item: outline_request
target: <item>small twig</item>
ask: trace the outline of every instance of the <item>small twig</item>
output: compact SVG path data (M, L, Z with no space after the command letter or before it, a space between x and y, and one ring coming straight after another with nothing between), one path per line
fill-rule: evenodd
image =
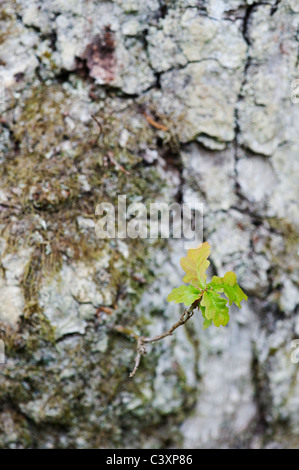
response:
M108 151L106 156L113 165L125 174L128 175L130 175L130 173L121 165L116 161L111 151ZM100 132L97 138L93 143L94 146L97 142L98 142L99 138L103 133L103 129L102 125L97 118L93 115L91 115L91 116L95 122L96 122L100 129Z
M138 368L142 357L147 353L145 344L156 342L161 340L168 336L172 336L173 332L179 327L183 325L194 315L194 311L199 305L203 292L200 297L187 309L185 309L183 313L180 317L178 321L166 332L160 335L157 335L153 337L149 337L141 336L135 333L130 329L121 325L110 325L110 328L116 331L132 338L136 340L137 344L137 353L135 359L135 364L133 369L129 376L132 377L136 374Z
M110 162L117 168L127 175L130 175L130 173L121 165L115 160L112 152L110 151L108 151L107 154L107 156Z
M6 209L12 209L21 210L21 207L17 205L14 205L8 204L4 202L0 202L0 208L2 207Z
M168 336L171 336L175 330L179 327L183 325L193 316L195 307L194 308L187 310L187 308L181 316L178 322L173 325L170 330L161 335L158 335L154 337L150 338L146 337L142 337L143 343L150 343L158 341Z
M143 114L149 124L153 127L159 130L162 130L166 132L168 131L167 127L162 124L158 123L152 118L151 117L147 112L143 112Z
M195 308L198 306L198 302L195 302L190 308L185 310L183 314L180 317L179 321L174 324L168 331L160 335L153 337L146 337L142 336L137 338L137 354L135 358L135 364L134 368L130 374L130 377L133 377L136 373L140 363L141 357L147 353L145 343L151 343L156 342L161 340L168 336L172 336L173 332L179 327L183 325L193 316Z
M106 314L110 315L114 312L113 311L111 308L103 306L101 306L97 309L96 314L98 315L102 312L106 313Z
M98 142L99 138L103 133L103 129L102 125L97 118L93 115L91 115L91 116L95 122L96 122L100 129L100 131L96 139L93 144L94 145Z
M133 377L137 371L138 368L141 360L141 357L145 355L146 353L146 348L143 341L143 337L139 337L137 340L137 354L135 358L135 364L134 368L130 374L130 377Z

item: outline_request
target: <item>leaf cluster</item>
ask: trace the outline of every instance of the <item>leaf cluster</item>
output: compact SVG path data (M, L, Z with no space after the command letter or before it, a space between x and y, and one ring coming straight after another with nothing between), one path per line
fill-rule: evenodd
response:
M204 242L194 249L189 249L186 257L181 258L180 263L186 274L182 280L189 285L182 285L178 288L174 288L167 298L169 302L173 301L176 303L183 303L187 306L192 306L200 308L204 319L204 329L208 328L213 322L216 327L228 325L229 317L229 310L227 303L231 306L234 302L240 309L242 300L247 301L247 297L238 284L236 274L230 271L226 273L223 277L214 276L208 284L206 271L210 264L208 259L211 249L208 242Z

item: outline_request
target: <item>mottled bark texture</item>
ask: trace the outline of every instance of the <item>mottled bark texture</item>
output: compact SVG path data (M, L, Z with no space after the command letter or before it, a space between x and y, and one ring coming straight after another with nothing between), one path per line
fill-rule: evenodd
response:
M257 3L252 0L2 0L0 4L0 83L1 87L0 180L0 334L5 343L7 362L0 365L0 447L168 447L299 447L299 365L291 363L291 341L299 336L298 201L299 104L292 87L298 77L299 11L298 0L271 0ZM166 295L181 282L182 273L178 261L185 253L182 241L123 240L101 241L95 236L95 206L103 201L117 202L117 194L126 194L128 202L204 202L204 235L212 247L210 276L234 270L250 301L240 310L232 310L229 326L202 331L202 320L198 314L172 337L151 346L134 379L128 377L134 361L135 344L126 337L109 330L108 323L122 324L142 335L154 336L168 330L183 312L180 306L167 305ZM99 129L91 114L102 124L102 134L98 137Z

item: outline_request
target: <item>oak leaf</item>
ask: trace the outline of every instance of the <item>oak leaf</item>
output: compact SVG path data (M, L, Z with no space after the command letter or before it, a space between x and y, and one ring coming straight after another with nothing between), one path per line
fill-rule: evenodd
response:
M210 246L208 242L204 242L194 249L189 249L187 253L187 257L181 258L180 263L186 274L182 280L186 283L190 283L194 286L203 290L206 286L206 280L207 276L205 273L206 269L209 267L210 263L207 258L209 257L211 250Z

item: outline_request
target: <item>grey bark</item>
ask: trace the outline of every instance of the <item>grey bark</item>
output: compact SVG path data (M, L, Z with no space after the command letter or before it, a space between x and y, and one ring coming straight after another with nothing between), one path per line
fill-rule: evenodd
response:
M151 0L77 1L5 0L0 3L0 165L0 335L5 344L6 364L0 364L0 447L49 447L164 447L168 446L230 448L299 447L299 367L291 361L292 342L299 334L298 195L299 145L298 50L299 8L296 0L257 2L249 0ZM202 330L202 318L197 314L171 337L150 347L133 380L128 377L134 363L135 345L130 339L109 330L109 323L120 323L147 337L161 334L180 318L182 307L168 304L165 299L172 288L181 285L182 275L178 259L186 254L181 240L126 240L100 241L95 234L95 206L104 201L116 203L118 194L126 194L129 202L204 202L204 237L212 245L210 276L233 270L250 300L240 309L231 309L228 327ZM95 115L103 127L101 136L91 115Z

